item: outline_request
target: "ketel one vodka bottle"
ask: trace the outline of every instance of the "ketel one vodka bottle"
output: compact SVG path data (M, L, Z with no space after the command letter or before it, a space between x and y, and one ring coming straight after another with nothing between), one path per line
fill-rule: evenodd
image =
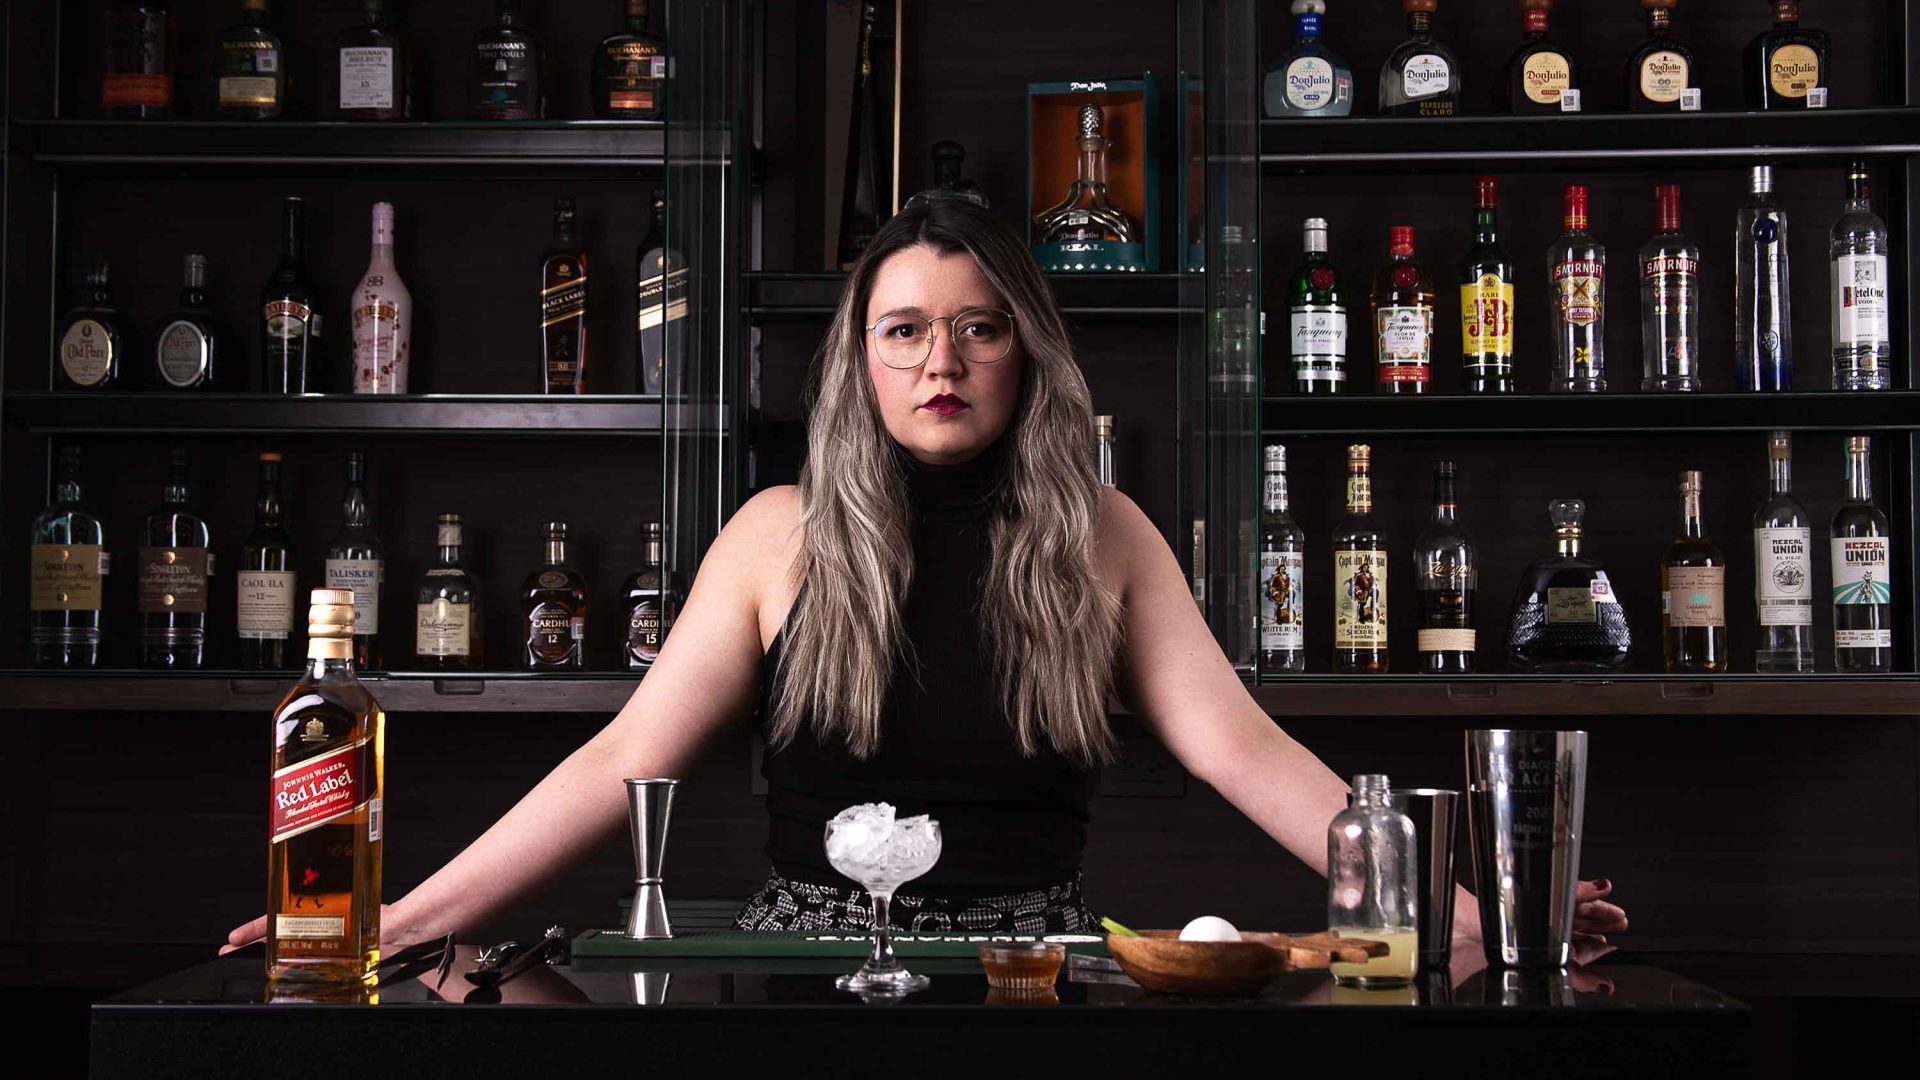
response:
M1304 534L1289 514L1285 447L1277 444L1265 447L1259 587L1259 643L1261 672L1305 672L1304 629Z
M1477 561L1472 541L1458 523L1455 488L1456 464L1445 460L1434 468L1434 506L1430 522L1419 538L1415 552L1415 583L1421 599L1421 626L1417 633L1420 670L1431 674L1466 674L1475 671L1474 598L1477 574Z
M382 864L384 712L354 674L354 596L347 590L314 589L309 617L307 670L275 711L271 769L269 886L266 967L271 981L373 986L379 953Z
M1857 161L1849 167L1847 204L1843 215L1835 222L1830 236L1833 386L1837 390L1875 390L1892 388L1893 373L1890 331L1889 246L1887 225L1872 211L1867 164Z
M1556 546L1555 556L1531 565L1522 576L1513 607L1508 640L1508 660L1520 670L1562 673L1598 672L1622 669L1628 660L1631 644L1630 626L1602 562L1582 555L1585 503L1577 499L1557 499L1548 504Z
M1812 673L1815 668L1811 631L1813 600L1811 545L1807 514L1791 494L1791 437L1787 431L1775 431L1769 437L1770 496L1754 519L1755 594L1761 640L1756 650L1756 671L1763 673Z
M1885 672L1891 669L1892 650L1891 629L1893 619L1889 528L1887 516L1874 504L1870 468L1871 439L1862 435L1847 438L1847 499L1834 516L1831 531L1831 546L1835 664L1841 672Z
M1289 294L1289 352L1292 363L1294 389L1301 394L1335 394L1347 389L1348 310L1340 285L1338 271L1327 255L1328 227L1324 218L1309 218L1304 222L1303 259L1291 278Z
M1680 192L1677 185L1660 185L1656 190L1657 232L1640 250L1644 378L1642 391L1693 391L1701 388L1699 369L1699 248L1681 232Z
M1311 118L1350 115L1353 103L1353 76L1346 62L1326 47L1321 36L1321 20L1327 8L1325 0L1292 0L1291 11L1295 18L1296 44L1267 68L1263 86L1263 111L1267 118Z
M1569 185L1564 192L1564 231L1548 253L1556 353L1555 366L1549 382L1550 391L1596 393L1605 391L1604 328L1606 271L1606 248L1588 232L1587 189L1580 185Z

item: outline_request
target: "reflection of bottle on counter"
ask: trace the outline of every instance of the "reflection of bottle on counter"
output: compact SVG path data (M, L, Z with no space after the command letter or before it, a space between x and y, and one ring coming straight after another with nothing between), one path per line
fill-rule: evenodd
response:
M1390 951L1361 963L1331 963L1330 968L1337 984L1369 989L1409 986L1418 966L1416 903L1418 891L1415 830L1411 819L1393 806L1387 776L1363 773L1355 778L1351 805L1332 820L1328 836L1328 926L1336 936L1385 941Z

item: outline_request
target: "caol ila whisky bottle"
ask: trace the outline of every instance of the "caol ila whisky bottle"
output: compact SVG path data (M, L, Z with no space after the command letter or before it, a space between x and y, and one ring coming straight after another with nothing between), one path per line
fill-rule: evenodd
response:
M1379 90L1381 115L1417 117L1453 116L1460 112L1461 74L1459 61L1451 49L1433 37L1431 22L1438 0L1401 0L1407 16L1408 39L1393 50L1381 71Z
M259 458L259 485L256 506L256 526L243 545L236 577L236 601L240 667L245 670L282 670L293 666L292 638L298 602L296 567L290 539L282 523L283 505L281 486L282 455L264 452Z
M1680 111L1685 91L1694 87L1694 59L1690 48L1670 36L1671 10L1678 0L1641 0L1648 17L1648 38L1630 56L1626 70L1627 98L1630 111Z
M627 631L626 648L626 667L631 671L648 671L655 661L677 614L681 598L670 579L665 567L663 526L656 521L646 524L645 545L645 566L628 578L623 587Z
M1459 524L1455 490L1456 464L1445 460L1434 468L1434 508L1428 525L1416 545L1416 587L1420 595L1422 624L1417 634L1420 669L1429 674L1469 674L1475 670L1474 598L1477 581L1477 561L1472 541Z
M1260 671L1297 673L1306 671L1304 642L1305 536L1289 513L1285 447L1277 444L1265 447L1259 589L1259 625Z
M1874 504L1870 468L1871 438L1856 436L1847 438L1847 497L1831 524L1831 556L1835 666L1840 672L1889 672L1892 661L1892 599L1890 531L1887 516Z
M379 956L382 881L384 770L384 711L354 675L354 596L346 590L315 589L310 597L307 670L275 710L271 768L268 924L266 939L266 974L274 983L321 983L372 986Z
M1805 108L1816 104L1823 106L1828 74L1828 36L1824 31L1800 27L1797 0L1771 0L1773 27L1755 37L1747 49L1746 90L1749 107L1758 110Z
M170 452L161 504L146 517L138 554L137 604L141 626L140 666L153 669L198 669L205 664L206 614L214 563L209 548L209 530L204 520L189 506L189 472L186 452L177 449Z
M1723 672L1728 668L1725 595L1726 563L1723 555L1704 535L1701 510L1702 483L1699 471L1689 470L1681 474L1682 529L1661 566L1663 649L1668 673Z
M435 565L427 570L416 595L416 633L415 666L427 670L476 670L482 668L481 593L462 561L463 534L460 516L444 513L437 520L437 557Z
M32 666L43 668L92 668L98 665L101 640L104 579L110 569L101 519L81 500L81 449L67 444L59 452L52 502L32 523L29 633Z
M1507 78L1501 82L1496 104L1500 111L1518 114L1547 114L1578 110L1570 102L1562 103L1566 91L1579 89L1576 66L1572 54L1548 35L1548 19L1553 0L1517 0L1523 15L1523 41L1509 59Z
M585 637L588 595L585 580L567 561L568 524L553 521L547 525L545 564L528 578L521 592L524 636L523 666L532 671L582 670L585 666Z
M554 200L553 240L542 261L542 292L543 394L585 393L587 352L586 313L588 294L588 261L578 239L574 199Z
M1602 672L1624 668L1631 649L1631 630L1603 563L1582 554L1585 503L1577 499L1557 499L1548 504L1556 545L1555 556L1529 566L1522 577L1512 610L1508 640L1508 660L1520 670L1559 673Z
M648 0L627 0L625 30L601 40L593 55L592 90L595 113L601 119L638 120L664 120L667 70L667 44L664 38L648 30Z
M1384 673L1388 671L1387 564L1385 537L1373 520L1370 475L1370 446L1358 444L1349 447L1346 514L1333 537L1333 575L1335 612L1333 669L1340 673Z

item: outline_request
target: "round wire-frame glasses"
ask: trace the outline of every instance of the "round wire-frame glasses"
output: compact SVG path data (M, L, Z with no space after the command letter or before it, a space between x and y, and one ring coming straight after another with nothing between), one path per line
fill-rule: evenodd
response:
M945 321L949 324L949 335L956 354L968 363L987 364L998 362L1010 353L1014 337L1014 319L1010 313L998 308L975 308L947 317L930 318L907 312L890 313L862 329L872 335L876 355L885 366L898 370L909 370L920 366L930 358L936 337L934 324Z

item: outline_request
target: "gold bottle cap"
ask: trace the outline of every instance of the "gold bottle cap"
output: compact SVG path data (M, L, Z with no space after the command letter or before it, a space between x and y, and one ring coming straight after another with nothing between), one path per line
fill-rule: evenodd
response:
M1096 437L1112 437L1114 430L1114 418L1110 415L1095 416L1095 429Z
M1370 461L1370 446L1366 444L1354 444L1349 446L1349 467L1366 467Z
M354 596L352 590L319 588L312 590L309 617L309 629L308 658L313 659L349 659L352 654L352 640L355 617Z

